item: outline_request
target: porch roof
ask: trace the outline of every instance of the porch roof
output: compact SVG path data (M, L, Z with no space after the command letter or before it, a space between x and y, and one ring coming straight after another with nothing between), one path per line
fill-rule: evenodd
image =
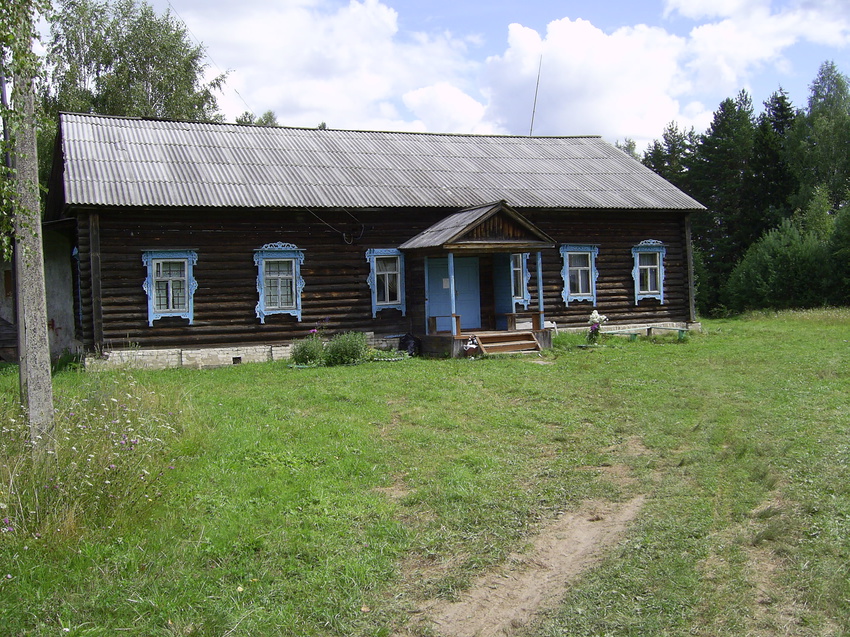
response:
M555 247L554 240L517 212L504 201L500 201L462 210L446 217L399 246L400 250L424 250L431 249L501 251L538 250Z

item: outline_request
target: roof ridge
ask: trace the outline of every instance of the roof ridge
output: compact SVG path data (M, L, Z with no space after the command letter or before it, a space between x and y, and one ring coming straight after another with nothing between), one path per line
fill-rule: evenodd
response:
M93 119L97 118L130 121L160 123L229 126L253 130L264 131L280 129L294 131L321 131L321 133L352 133L402 135L489 138L520 139L602 139L601 135L596 134L576 135L534 135L469 133L447 132L388 130L375 129L319 128L283 125L275 126L260 126L253 124L243 124L234 122L161 118L141 116L107 115L103 114L60 111L59 116L72 116Z

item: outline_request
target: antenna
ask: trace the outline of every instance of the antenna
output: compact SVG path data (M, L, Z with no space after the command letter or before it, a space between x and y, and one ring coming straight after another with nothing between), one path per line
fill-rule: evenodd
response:
M542 54L541 52L539 63L535 90L533 106L531 120L529 136L533 136L533 131L534 121L536 110L537 100L539 89L540 80L542 65Z

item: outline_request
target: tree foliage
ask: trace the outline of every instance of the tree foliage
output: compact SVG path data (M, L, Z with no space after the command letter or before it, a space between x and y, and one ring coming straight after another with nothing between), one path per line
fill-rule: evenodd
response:
M790 308L806 308L824 305L828 297L831 274L827 245L813 232L806 232L791 220L786 219L778 227L771 230L749 248L741 262L734 269L724 289L724 300L729 308L738 311L767 308L781 309Z
M258 117L253 113L249 111L244 112L236 118L236 124L251 125L269 127L273 127L280 126L277 120L275 113L270 110L268 110Z
M828 188L830 200L835 208L840 205L846 193L850 174L850 90L847 77L839 71L833 62L825 62L820 68L817 76L810 86L808 109L797 117L789 136L789 152L790 164L800 185L795 207L803 208L819 185L824 184Z
M3 135L0 139L0 233L0 258L10 259L13 234L13 223L19 203L14 169L16 152L15 139L22 127L34 125L21 107L23 82L14 82L14 78L31 78L37 75L40 61L33 52L32 43L38 38L35 28L35 16L46 11L50 3L44 0L16 0L0 3L0 74L3 80L3 98L0 102L0 118L3 128ZM9 101L6 81L11 81L12 89Z
M748 204L745 195L745 188L749 175L754 133L753 109L749 95L743 90L736 99L727 99L722 102L708 130L700 138L693 154L690 158L687 182L692 195L706 207L705 212L695 213L693 221L693 241L704 257L708 279L700 282L700 295L697 300L701 311L719 304L719 291L736 261L742 257L747 247L744 237L749 233L743 224Z
M730 308L810 306L830 301L849 302L850 264L850 213L846 213L850 199L850 81L833 62L824 62L812 83L806 108L796 109L781 88L770 96L757 116L745 91L721 102L708 129L701 135L683 133L674 122L667 126L661 138L648 145L642 162L704 204L708 210L692 215L698 309L705 314Z
M656 140L652 142L645 153L642 160L645 165L678 187L689 190L688 177L688 169L699 138L693 128L687 130L680 130L675 122L670 122L664 130L660 141Z
M834 218L833 230L828 244L829 254L833 269L833 281L831 301L837 304L850 304L850 206L844 206Z
M159 16L148 3L135 0L59 0L57 9L51 19L51 36L47 57L49 73L42 100L49 115L54 115L61 110L126 116L207 121L220 119L215 93L224 82L224 74L205 83L204 48L192 43L184 27L167 11Z

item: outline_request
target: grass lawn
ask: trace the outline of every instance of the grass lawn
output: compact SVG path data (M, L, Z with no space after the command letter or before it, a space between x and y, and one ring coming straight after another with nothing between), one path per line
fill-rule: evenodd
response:
M525 547L541 525L588 499L622 501L644 493L647 502L619 545L566 591L559 607L542 615L523 635L848 635L850 625L850 309L772 314L703 322L704 332L679 343L674 337L632 342L611 336L598 348L576 347L581 337L561 335L545 357L374 362L352 367L293 369L284 364L241 365L218 369L85 373L64 370L54 376L59 429L56 459L33 467L27 433L16 408L17 369L0 367L0 516L0 628L3 635L436 635L412 620L424 600L456 597L480 574Z

